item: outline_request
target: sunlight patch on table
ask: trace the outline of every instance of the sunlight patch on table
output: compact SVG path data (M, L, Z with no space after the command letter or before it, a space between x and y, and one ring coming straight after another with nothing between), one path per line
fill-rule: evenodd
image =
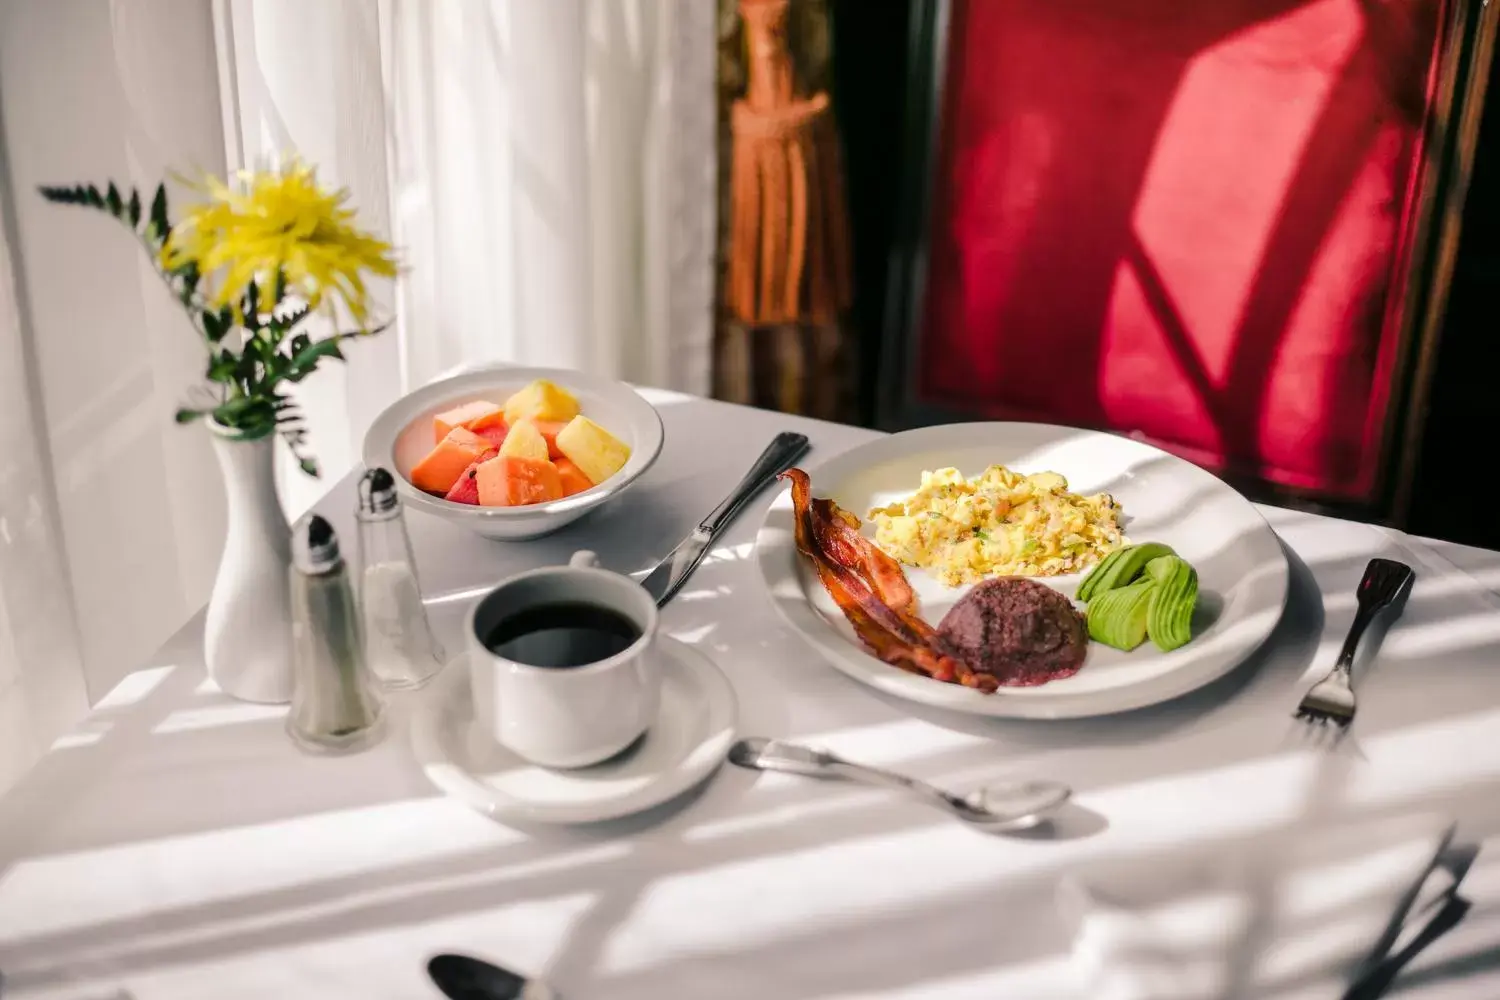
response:
M1317 752L1299 750L1246 762L1091 790L1077 798L1078 803L1103 815L1109 820L1111 845L1122 851L1187 848L1215 837L1236 837L1293 822L1305 813L1309 791L1316 785L1322 759Z
M726 595L730 592L726 586L717 588L702 588L695 590L684 590L675 595L673 599L675 603L691 603L707 601Z
M1071 959L1065 955L1050 959L1009 965L1000 969L968 976L945 978L928 981L928 985L942 988L941 992L951 992L956 995L995 997L1024 997L1028 1000L1076 1000Z
M1321 518L1314 523L1294 520L1283 524L1271 523L1282 540L1310 570L1319 583L1324 594L1353 591L1368 560L1373 557L1399 558L1405 553L1390 544L1387 537L1368 526ZM1347 583L1338 584L1340 577Z
M58 1000L125 1000L129 997L177 997L286 998L303 996L314 983L319 995L330 997L421 997L437 995L426 972L426 958L447 951L495 957L499 951L509 967L535 975L569 945L569 933L598 901L595 895L585 891L514 901L502 897L478 898L461 888L412 894L404 899L344 898L259 916L86 941L63 952L23 956L5 970L15 982L64 978L70 988ZM119 990L127 968L130 992Z
M1484 751L1500 728L1500 710L1456 719L1447 719L1384 733L1357 743L1368 761L1328 753L1311 746L1235 765L1097 789L1079 797L1079 803L1109 818L1111 847L1121 851L1184 848L1215 838L1232 838L1307 820L1315 816L1331 817L1431 796L1442 796L1467 786L1492 786L1500 777L1500 762ZM1441 768L1432 767L1434 759L1444 762Z
M944 903L955 894L971 898L988 881L998 881L1017 873L1016 847L997 843L994 850L976 851L975 832L933 814L934 823L894 832L873 828L860 836L789 850L779 849L774 835L752 849L756 855L659 876L642 887L631 920L612 935L603 952L600 970L615 975L643 970L689 953L752 949L801 933L814 935L833 926L900 920L930 927L952 917ZM698 911L734 914L734 919L684 922L680 915ZM920 854L925 863L915 866L909 861Z
M840 728L797 737L798 742L817 745L860 762L898 768L903 762L966 748L974 748L977 754L986 758L994 757L994 742L982 737L936 726L922 719L905 717L874 724Z
M717 563L740 561L748 559L755 548L755 542L746 542L732 545L724 545L713 548L704 556L703 565Z
M682 834L683 843L710 843L727 838L763 833L783 828L818 822L846 814L855 808L867 808L891 801L895 792L846 783L818 788L816 798L797 799L778 806L756 809L757 795L751 795L744 800L744 811L699 823ZM796 776L767 773L758 780L756 791L770 793L807 784L811 779ZM914 809L923 808L922 803L911 802Z
M1372 803L1452 791L1470 785L1491 786L1484 794L1495 796L1494 784L1500 781L1500 758L1491 752L1500 733L1500 709L1464 716L1443 718L1382 733L1359 741L1359 745L1370 763L1351 772L1347 795L1350 802Z
M75 749L94 745L100 742L108 733L112 727L111 723L90 719L81 724L77 730L59 736L51 745L50 750Z
M243 723L282 719L287 711L287 705L234 702L236 703L192 708L180 709L171 713L151 730L154 735L212 728Z
M176 668L175 664L137 670L126 676L94 706L95 710L121 708L140 702L157 689Z
M303 894L306 883L334 881L344 893L359 887L344 880L373 876L406 865L430 866L452 856L522 844L528 839L524 833L495 824L446 799L418 799L326 812L263 823L25 858L0 875L0 943L139 915L141 900L151 900L155 909L167 910L268 893ZM491 875L505 867L503 853L483 870ZM560 864L572 858L566 853L555 856Z
M1455 609L1454 604L1461 601L1474 603L1485 609L1493 610L1497 599L1495 591L1500 591L1500 570L1477 571L1471 574L1453 572L1443 575L1424 576L1419 569L1416 583L1409 597L1415 606L1404 611L1400 621L1407 620L1413 611L1418 611L1425 618L1431 615L1451 614ZM1323 601L1324 613L1353 610L1358 605L1357 593L1351 590L1325 596Z
M879 994L882 1000L903 1000L908 997L929 1000L951 997L993 1000L1080 1000L1071 959L1066 955L1021 962L1009 962L985 957L981 943L971 964L985 966L977 970L942 974L947 970L938 970L905 988L894 987ZM867 1000L871 994L867 989L826 995L827 1000ZM998 934L1006 923L1002 917L996 923ZM976 935L975 940L983 941L982 935Z
M1431 658L1442 654L1483 648L1492 651L1500 644L1500 613L1489 609L1481 612L1460 616L1448 616L1436 621L1404 623L1399 620L1392 624L1381 646L1381 654L1409 658Z

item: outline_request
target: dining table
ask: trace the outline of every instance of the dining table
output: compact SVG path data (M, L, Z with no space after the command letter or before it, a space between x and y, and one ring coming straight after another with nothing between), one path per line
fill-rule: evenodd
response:
M1221 855L1318 814L1356 823L1417 812L1448 815L1471 862L1460 890L1471 905L1463 919L1404 966L1387 995L1418 1000L1500 998L1500 554L1427 540L1381 526L1261 505L1291 569L1286 609L1266 644L1225 677L1163 704L1108 716L1059 720L988 719L900 701L837 672L777 618L753 556L758 530L778 484L747 506L660 615L663 632L706 653L732 683L741 735L793 739L959 790L1016 778L1066 782L1074 798L1050 823L1026 832L990 833L884 789L725 767L679 798L627 818L574 826L496 820L437 790L414 758L407 730L424 691L390 695L384 739L363 753L320 757L300 751L284 732L286 707L230 700L204 674L201 612L93 706L0 801L0 994L74 1000L437 998L426 963L438 953L471 954L545 980L569 1000L940 998L1079 1000L1069 930L1056 901L1061 879L1102 861L1162 872ZM879 432L654 390L641 390L660 412L666 440L658 461L629 489L578 522L538 540L499 543L415 510L406 516L428 615L454 670L462 669L464 612L501 578L591 549L606 568L640 576L658 562L730 491L774 434L793 429L811 438L807 469ZM1332 665L1356 611L1356 585L1375 556L1410 564L1417 576L1399 614L1369 632L1355 673L1359 715L1342 741L1319 738L1291 718L1302 693ZM356 473L350 473L315 505L343 536L353 539ZM1483 516L1473 497L1455 502L1454 516Z

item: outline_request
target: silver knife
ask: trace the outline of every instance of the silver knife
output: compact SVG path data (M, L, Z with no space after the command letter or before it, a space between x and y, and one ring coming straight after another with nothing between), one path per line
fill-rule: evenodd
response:
M643 579L642 585L655 599L658 607L664 605L680 588L699 563L714 540L750 499L798 460L809 449L809 439L801 433L783 432L777 436L761 455L741 482L680 544Z

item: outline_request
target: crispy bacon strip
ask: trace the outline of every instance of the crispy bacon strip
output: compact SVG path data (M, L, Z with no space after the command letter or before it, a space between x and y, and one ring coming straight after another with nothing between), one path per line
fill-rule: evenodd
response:
M898 668L990 693L999 685L994 675L973 671L945 649L935 630L918 615L914 595L899 564L859 533L860 519L826 499L811 499L809 478L803 470L792 468L781 475L792 483L796 544L817 570L821 582L854 628L857 636L879 659Z
M882 602L899 613L915 613L915 596L899 563L858 532L862 522L854 515L837 506L831 499L810 499L813 512L812 519L820 548L841 565L863 568L862 575Z

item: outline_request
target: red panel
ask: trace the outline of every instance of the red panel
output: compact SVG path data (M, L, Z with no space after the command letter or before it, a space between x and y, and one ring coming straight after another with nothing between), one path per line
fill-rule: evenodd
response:
M982 0L954 5L918 391L922 402L988 416L1132 430L1202 463L1337 497L1362 498L1375 489L1399 318L1393 287L1400 270L1431 83L1442 0L1215 0L1203 4L1181 0Z

